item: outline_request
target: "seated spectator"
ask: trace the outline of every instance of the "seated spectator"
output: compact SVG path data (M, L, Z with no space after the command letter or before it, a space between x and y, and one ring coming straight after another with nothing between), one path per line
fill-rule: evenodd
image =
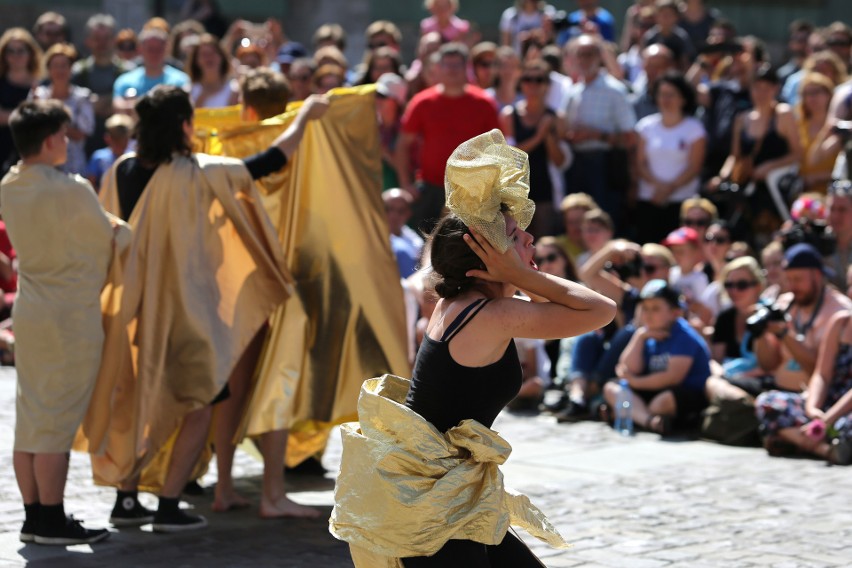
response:
M784 444L827 460L832 464L845 465L852 463L852 326L848 325L852 314L846 308L833 315L827 325L827 331L819 346L819 352L815 370L803 393L772 391L761 394L756 400L756 412L760 421L764 444L770 455L779 455L785 451Z
M106 120L106 132L104 136L106 147L95 151L89 161L85 175L97 192L100 188L101 180L103 175L121 155L128 151L130 139L134 124L132 119L128 116L123 114L115 114Z
M817 349L826 332L829 320L839 310L852 308L852 301L827 283L821 256L813 246L802 243L793 246L785 252L784 269L786 279L790 292L780 296L773 305L788 314L782 321L769 320L755 340L755 352L764 376L750 391L754 396L763 390L776 389L794 392L799 391L806 385L816 365Z
M833 272L831 280L839 289L843 289L844 283L843 279L849 267L852 263L852 187L848 180L835 181L829 189L828 202L828 220L829 226L836 240L836 248L833 254L825 258L825 263Z
M420 21L420 34L423 35L427 33L436 32L441 35L443 42L464 41L470 29L470 21L459 18L455 15L459 8L459 0L425 0L424 6L432 15Z
M235 105L239 99L239 84L231 75L231 67L228 56L221 46L219 41L211 34L203 34L198 38L198 43L191 51L188 58L186 68L191 79L190 98L195 108L217 108Z
M48 82L35 88L32 95L35 100L57 99L63 102L70 112L71 120L67 127L68 145L66 162L61 168L65 173L84 174L86 167L86 139L95 131L95 120L94 111L91 101L91 91L71 83L72 66L77 57L77 51L71 44L56 43L45 53L43 61Z
M396 258L401 278L406 279L415 273L419 265L424 242L423 238L412 229L406 225L412 216L411 205L413 200L407 192L397 188L387 189L382 193L390 234L391 248Z
M783 248L780 242L776 240L771 242L762 249L760 255L760 263L763 268L766 281L766 286L761 296L761 300L770 304L776 300L783 293L789 292L783 270L784 254Z
M827 123L829 106L835 85L828 77L819 73L812 72L804 76L799 87L800 101L796 108L796 120L802 148L798 174L803 183L803 192L816 192L825 194L832 179L832 172L838 151L828 152L815 162L811 160L811 154L819 141L821 132Z
M665 435L669 434L675 426L686 427L694 425L708 403L705 393L705 383L710 374L710 353L704 340L683 318L682 298L677 289L659 278L645 284L640 295L643 325L637 329L621 356L616 370L619 378L627 379L632 393L632 416L634 423L650 431ZM614 407L621 389L617 382L608 382L604 388L604 396L610 409Z
M683 202L680 212L680 225L691 228L696 231L700 243L704 238L707 230L712 223L718 219L718 210L714 204L707 199L695 196Z
M586 251L582 236L582 226L585 213L593 209L599 208L591 196L585 193L572 193L561 200L560 207L565 233L556 237L558 243L573 262L577 265L579 256Z
M593 209L584 214L581 228L582 234L582 238L585 251L579 255L577 262L578 269L582 269L585 264L593 255L601 250L607 243L611 241L614 235L614 225L610 216L604 211L600 209Z
M113 101L116 112L127 112L132 109L137 98L143 96L155 86L162 84L180 87L185 89L189 88L190 79L185 73L166 64L165 61L168 33L156 27L149 27L140 33L139 40L142 62L140 66L119 76L115 81L113 91Z
M672 268L669 275L669 282L683 294L687 303L698 301L710 281L708 276L704 269L704 255L700 245L698 234L695 230L689 227L682 227L670 233L662 243L670 249L677 263Z

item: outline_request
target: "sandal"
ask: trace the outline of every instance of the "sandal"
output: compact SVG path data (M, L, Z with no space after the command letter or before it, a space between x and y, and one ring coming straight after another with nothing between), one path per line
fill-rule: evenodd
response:
M667 436L671 434L673 429L673 417L666 415L655 415L651 414L645 424L645 429L650 432L654 432L659 434L662 436ZM658 426L656 429L651 425L655 418L659 418Z

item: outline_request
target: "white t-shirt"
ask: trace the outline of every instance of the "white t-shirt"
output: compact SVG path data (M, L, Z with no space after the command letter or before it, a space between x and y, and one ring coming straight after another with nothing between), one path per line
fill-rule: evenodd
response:
M697 268L683 275L680 266L675 265L671 268L669 276L669 282L674 286L678 287L687 300L700 300L709 283L707 275L701 270Z
M670 181L675 179L687 169L690 149L693 143L707 136L702 123L693 117L686 117L676 126L670 128L663 126L661 114L657 113L641 119L636 126L636 132L643 139L649 169L654 176L663 181ZM697 174L694 179L674 191L667 200L671 203L679 203L698 194L700 187L700 182ZM650 201L654 194L654 189L647 181L639 179L639 201Z

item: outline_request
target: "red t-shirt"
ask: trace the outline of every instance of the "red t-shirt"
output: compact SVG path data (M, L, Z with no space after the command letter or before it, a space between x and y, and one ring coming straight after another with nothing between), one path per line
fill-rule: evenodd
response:
M0 251L7 256L10 260L14 260L16 258L16 254L13 248L7 233L4 221L0 221ZM17 274L13 274L9 280L7 280L0 278L0 290L8 293L17 291Z
M405 133L419 135L422 141L421 150L421 180L434 185L443 186L447 160L459 144L476 136L499 127L496 103L478 87L466 85L464 95L457 97L450 97L442 95L435 86L418 93L410 102L402 119L402 128Z

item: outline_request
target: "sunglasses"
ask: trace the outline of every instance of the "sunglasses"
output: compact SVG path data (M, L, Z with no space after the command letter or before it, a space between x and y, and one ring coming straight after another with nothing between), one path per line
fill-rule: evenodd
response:
M736 280L738 281L726 281L724 284L724 288L727 290L734 290L743 291L753 287L757 285L757 281Z
M710 243L714 243L722 245L730 243L730 238L722 235L707 234L705 237L705 242L709 244Z
M117 45L117 49L121 51L133 51L137 49L137 48L136 44L132 43L120 43L118 44Z
M683 225L689 227L708 227L710 224L710 220L704 219L684 219Z
M539 76L525 76L521 78L521 82L525 83L540 84L544 84L549 80L545 77Z
M534 257L534 261L537 265L541 265L545 263L550 263L554 262L559 259L559 255L556 253L551 253L542 257Z

